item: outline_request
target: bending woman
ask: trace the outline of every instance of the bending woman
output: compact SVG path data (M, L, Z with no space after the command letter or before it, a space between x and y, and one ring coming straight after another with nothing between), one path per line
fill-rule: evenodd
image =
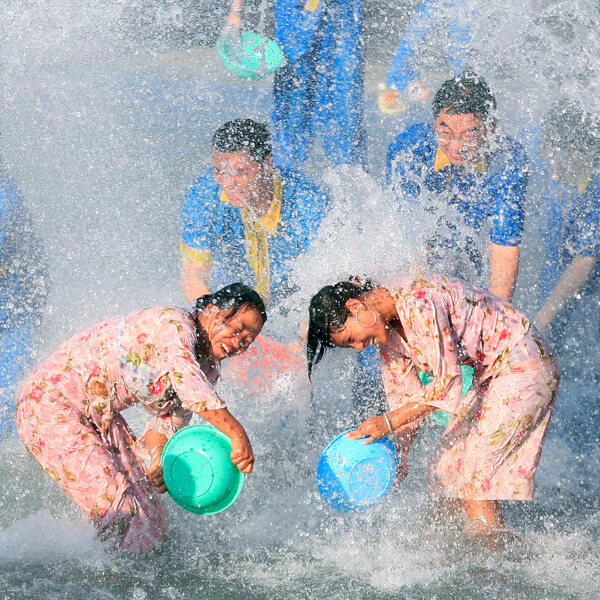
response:
M88 514L98 529L101 539L112 539L116 546L133 551L146 551L159 546L167 535L167 515L157 493L166 491L160 461L165 443L177 430L189 424L193 413L197 413L232 439L232 460L243 473L250 473L254 461L252 449L244 428L229 412L213 387L219 376L220 362L247 349L263 326L267 318L263 302L255 291L239 282L197 299L195 312L173 307L155 307L100 322L63 343L25 382L18 399L17 422L19 434L27 449L73 501ZM135 403L141 403L153 416L137 442L120 412ZM151 460L148 469L144 460Z
M360 351L374 343L380 350L384 381L390 412L366 420L349 437L366 439L366 444L396 432L405 458L422 420L428 414L439 409L450 412L452 416L436 452L430 471L430 485L438 496L459 500L464 508L472 533L487 534L505 528L498 500L532 500L534 479L559 384L558 365L546 343L526 317L505 301L485 291L456 279L435 277L415 281L403 281L393 288L348 281L325 287L311 299L307 353L310 373L328 347L351 347ZM472 389L461 400L463 363L475 369ZM424 387L419 380L418 370L434 375L433 381Z

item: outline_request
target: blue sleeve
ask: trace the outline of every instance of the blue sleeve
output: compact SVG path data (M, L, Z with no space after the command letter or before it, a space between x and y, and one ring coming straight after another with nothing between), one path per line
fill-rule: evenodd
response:
M310 47L320 26L322 13L322 5L325 0L320 0L318 7L315 12L304 10L304 0L276 0L274 7L277 40L283 47L288 58L292 62L296 62Z
M392 186L394 190L401 190L405 195L415 198L420 195L421 189L416 179L421 166L425 163L426 159L423 147L426 143L425 134L423 125L416 125L410 127L400 134L396 138L389 146L386 163L386 182L388 186ZM414 178L408 176L412 172L416 174Z
M585 201L579 213L576 217L577 221L572 242L573 246L573 250L578 256L600 257L600 176L596 175L592 181L588 189L585 193Z
M219 190L217 184L210 181L208 177L202 177L186 193L181 217L182 223L182 235L181 242L191 248L211 252L218 235L217 223L219 216L217 212L217 206Z
M490 233L490 238L493 243L505 246L516 246L520 244L523 230L524 218L525 197L527 188L529 168L527 157L524 150L520 145L513 143L505 159L504 165L494 177L495 183L493 192L495 196L496 205L492 220L492 225Z

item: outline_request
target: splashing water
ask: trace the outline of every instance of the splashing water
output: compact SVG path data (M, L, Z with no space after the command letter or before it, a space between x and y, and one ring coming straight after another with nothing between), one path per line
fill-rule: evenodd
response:
M112 555L96 541L90 524L13 438L0 444L0 596L11 600L44 598L139 600L157 598L263 599L434 598L597 598L599 593L600 501L597 391L593 377L598 373L598 357L589 356L582 376L566 375L538 474L535 502L506 507L507 522L522 533L522 541L494 554L465 540L457 524L439 522L426 490L423 474L440 429L430 426L423 431L411 455L411 473L401 487L373 509L359 514L337 514L319 499L313 476L322 441L313 439L307 426L310 398L304 383L283 378L260 396L247 396L225 379L219 389L248 430L257 455L257 466L237 503L224 513L206 519L184 512L168 500L172 531L167 547L144 558ZM102 317L162 303L184 304L179 281L179 216L184 190L208 165L210 136L222 121L241 116L269 121L272 81L242 82L224 72L212 47L228 8L183 0L128 1L88 0L5 0L0 11L3 109L0 114L2 157L29 204L50 259L54 284L37 345L36 361L77 329ZM381 80L415 1L394 7L365 3L368 56L366 79L366 126L369 133L371 176L350 169L321 172L313 162L311 168L332 193L334 205L313 248L295 265L294 278L300 289L288 302L294 327L304 317L308 298L319 286L352 273L365 273L383 281L410 267L414 253L430 230L425 214L397 215L380 175L387 145L403 124L402 117L383 119L375 110L376 83ZM474 68L484 74L499 99L501 121L514 133L535 120L559 90L583 101L590 110L598 109L598 12L593 3L528 0L518 5L473 1L468 8L479 15L472 42ZM328 414L332 431L347 427L350 352L325 358L336 379ZM534 306L538 250L526 247L516 304ZM137 431L146 416L133 408L126 416ZM528 210L532 232L538 210L535 197Z

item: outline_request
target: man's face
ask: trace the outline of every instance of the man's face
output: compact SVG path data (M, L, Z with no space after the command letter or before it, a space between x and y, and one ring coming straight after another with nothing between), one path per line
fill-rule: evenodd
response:
M258 200L263 192L266 182L272 178L272 164L268 157L262 164L253 160L248 150L244 149L227 153L212 149L212 160L215 179L234 207L241 208L251 208Z
M457 165L464 165L476 158L481 148L485 143L488 132L483 120L479 115L470 113L464 114L449 114L444 110L439 113L434 123L434 128L437 138L437 145L447 156L451 163Z

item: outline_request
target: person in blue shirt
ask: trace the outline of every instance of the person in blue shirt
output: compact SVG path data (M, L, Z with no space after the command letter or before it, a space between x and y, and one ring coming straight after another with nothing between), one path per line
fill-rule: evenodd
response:
M428 263L440 269L440 261L444 263L447 274L469 279L480 277L487 265L490 275L488 287L492 293L510 301L514 290L519 264L519 247L523 228L525 195L528 181L528 163L526 153L521 145L498 131L495 115L496 101L485 81L473 73L467 72L460 76L446 81L437 92L432 103L434 122L416 124L401 132L389 147L387 162L387 181L399 202L409 206L416 201L422 205L435 221L436 233L428 244ZM490 265L485 264L486 245Z
M578 303L593 304L590 300L593 295L598 293L600 278L598 262L600 255L600 129L596 120L577 103L566 101L560 101L551 107L542 122L541 154L545 162L540 169L542 175L540 195L541 211L548 218L543 234L546 245L546 254L541 273L540 288L542 307L536 319L536 325L542 329L549 329L552 342L557 343L563 336Z
M363 125L363 83L364 57L362 39L362 0L275 0L275 12L276 38L286 54L287 64L275 72L272 119L272 128L276 151L277 164L287 168L301 168L308 159L316 137L320 137L326 155L331 165L352 164L365 165L365 145Z
M34 229L31 217L13 180L6 172L0 170L0 376L0 439L7 437L15 428L14 420L16 388L31 358L36 329L40 324L49 286L49 280L45 254Z
M329 204L329 196L309 179L289 170L275 168L269 131L265 125L249 119L237 119L221 125L212 138L212 168L197 180L187 192L182 214L181 254L182 258L182 284L185 297L190 302L203 295L235 281L241 281L254 288L267 304L276 304L293 291L288 279L292 261L307 249L315 237Z
M427 72L444 72L450 75L459 75L467 65L473 26L478 16L468 9L465 0L425 0L417 6L406 28L388 72L386 85L381 86L379 104L381 111L387 113L393 113L407 107L400 102L401 93L406 93L410 99L426 101L431 99L430 82L426 83Z

